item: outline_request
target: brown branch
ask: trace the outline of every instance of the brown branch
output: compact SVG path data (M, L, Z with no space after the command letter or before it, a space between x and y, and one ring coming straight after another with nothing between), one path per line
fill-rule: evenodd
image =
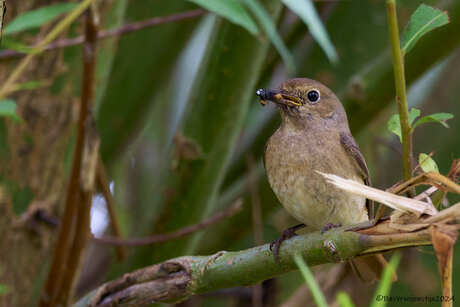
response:
M280 249L280 265L274 261L273 255L269 244L258 246L245 250L229 252L221 251L209 256L185 256L172 259L128 273L99 287L80 300L75 306L146 306L152 302L165 302L169 304L182 301L192 295L207 293L226 288L244 285L249 286L280 275L296 269L293 259L294 255L299 254L306 258L307 263L311 266L327 263L343 262L359 255L405 247L431 244L431 238L425 216L409 223L418 227L408 231L396 229L390 226L391 221L387 220L367 229L367 233L362 230L355 232L346 227L323 233L315 232L293 237L283 242ZM452 214L436 222L439 225L453 225L459 229L460 203L450 208Z
M111 37L118 36L144 29L166 23L176 22L182 20L194 18L202 15L206 13L206 11L202 9L195 9L197 10L192 10L181 13L158 17L153 18L137 22L126 24L115 29L109 30L103 30L98 33L97 39L105 39ZM67 38L48 44L43 51L48 51L78 45L84 42L84 36L79 36L74 38ZM26 54L19 51L13 50L0 51L0 60L6 58L23 56Z
M75 286L78 279L81 266L83 259L84 251L90 238L90 213L95 184L98 160L100 140L95 123L92 116L88 116L86 124L84 152L82 162L80 188L79 192L80 196L80 203L77 212L77 217L75 233L73 242L69 256L69 259L64 270L64 274L62 279L62 283L57 291L58 295L57 302L57 306L68 306L73 296Z
M406 191L413 188L418 185L432 185L436 186L440 189L453 193L460 194L460 186L453 181L447 177L435 172L430 172L426 173L423 173L404 182L397 184L386 190L389 192L396 194L404 193Z
M82 181L82 171L87 120L87 116L90 108L94 90L95 46L97 38L97 28L90 13L87 13L85 31L85 42L83 56L83 73L81 103L78 125L76 145L72 167L72 171L67 193L66 205L55 249L51 266L45 286L45 292L40 301L40 306L55 306L56 302L64 300L64 304L68 303L76 275L77 269L81 260L82 250L86 243L88 237L89 219L89 214L91 202L92 187L86 187L90 190L82 190L83 186ZM78 203L82 203L81 207L77 209Z
M110 220L110 224L115 237L120 238L122 237L121 230L114 207L115 206L115 202L109 188L109 182L103 162L99 154L98 160L97 171L97 185L99 190L104 197L106 205ZM122 246L116 246L116 251L118 260L121 261L126 258L127 250Z
M95 123L89 113L86 117L84 124L85 126L82 132L84 140L82 160L80 171L80 181L78 185L78 189L80 204L77 210L77 217L72 245L67 263L63 272L61 284L58 284L59 288L55 289L57 296L56 301L51 305L65 306L69 304L73 296L73 291L79 274L79 269L81 265L85 248L90 237L90 217L91 203L94 187L94 182L98 161L99 146L100 142ZM94 93L94 78L96 57L97 25L91 9L86 11L85 20L85 42L83 46L83 75L82 79L81 112L90 112Z
M243 200L239 199L230 207L217 213L205 220L197 224L191 225L169 233L154 235L149 237L143 238L121 239L117 237L109 236L97 237L93 237L94 241L101 244L114 245L137 246L141 246L151 244L160 243L176 239L195 232L206 228L211 225L216 223L225 218L232 216L242 209L242 201Z

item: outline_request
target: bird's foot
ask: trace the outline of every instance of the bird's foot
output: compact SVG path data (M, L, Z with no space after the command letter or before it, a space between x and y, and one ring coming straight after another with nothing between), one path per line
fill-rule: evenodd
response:
M270 248L273 252L274 259L277 264L279 264L279 250L282 243L284 241L292 237L297 235L296 231L305 227L307 226L304 224L298 224L283 231L280 237L274 241L270 243Z
M320 234L323 234L329 230L333 228L337 228L342 226L342 224L340 223L337 224L329 223L327 224L322 228L320 232L322 233Z

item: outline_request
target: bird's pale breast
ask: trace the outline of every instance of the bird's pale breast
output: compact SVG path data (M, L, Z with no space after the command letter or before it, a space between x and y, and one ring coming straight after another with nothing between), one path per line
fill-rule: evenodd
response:
M338 131L324 132L319 136L310 134L304 131L295 131L280 128L268 141L265 153L265 166L269 182L278 199L289 213L301 222L316 229L320 229L328 223L347 225L367 221L368 215L365 203L365 198L347 193L327 183L323 177L314 170L335 174L347 178L363 182L362 178L356 169L350 157L340 145L340 137Z

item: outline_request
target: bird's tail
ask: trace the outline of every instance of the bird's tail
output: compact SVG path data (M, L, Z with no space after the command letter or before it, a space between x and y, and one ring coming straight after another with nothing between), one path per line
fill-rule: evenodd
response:
M367 282L373 282L377 280L380 280L383 274L384 269L388 266L388 264L384 257L380 253L375 255L365 256L355 258L350 261L350 264L353 270L362 281ZM392 282L397 281L397 276L396 272L393 272L392 277Z

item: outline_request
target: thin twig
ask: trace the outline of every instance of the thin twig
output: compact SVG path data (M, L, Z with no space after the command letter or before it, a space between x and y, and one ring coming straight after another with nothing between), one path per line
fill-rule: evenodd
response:
M93 96L93 91L95 52L95 46L97 31L94 25L88 19L92 19L88 16L85 36L88 42L84 47L83 58L84 67L83 74L81 102L77 133L77 137L71 175L67 193L66 204L60 230L58 236L56 246L54 250L52 263L45 286L45 292L40 302L40 306L55 306L55 300L63 294L58 289L64 281L65 269L67 267L69 259L72 258L71 251L71 245L78 237L86 235L77 233L75 229L81 226L77 226L78 223L82 224L87 222L84 218L85 212L90 210L85 205L77 211L77 207L80 201L87 201L88 196L80 191L81 175L82 164L85 139L85 125L90 107L90 102ZM76 238L71 238L73 234Z
M190 19L200 16L206 13L206 11L202 9L195 9L197 10L192 10L181 13L158 17L153 18L137 22L126 24L115 29L107 30L103 30L98 33L98 40L104 39L116 36L120 36L129 33L166 23L176 22L181 20ZM44 47L43 51L48 51L82 44L84 40L84 36L79 36L74 38L65 38L51 43ZM13 57L24 56L25 54L19 51L13 50L0 51L0 60L3 59Z
M114 207L115 206L115 202L111 193L109 185L109 182L103 162L99 154L97 169L97 182L98 188L104 197L108 214L109 212L110 223L113 232L116 237L120 238L122 237L121 230ZM119 261L121 261L126 258L127 252L124 246L116 246L117 257Z
M243 200L239 199L230 207L217 213L209 218L197 224L191 225L169 233L154 235L149 237L143 238L122 239L117 237L109 236L97 237L93 237L94 241L101 244L114 245L137 246L141 246L151 244L160 243L176 239L195 232L206 228L211 225L216 223L225 218L232 216L238 212L242 207L242 201Z
M404 179L408 181L411 177L412 171L412 146L411 127L409 121L406 92L405 76L404 71L403 56L400 47L400 43L395 0L387 0L386 4L389 30L392 53L394 74L396 91L396 100L398 108L401 127L403 156L403 165Z
M430 172L426 173L423 173L417 176L412 178L409 180L396 185L386 191L396 194L402 193L408 189L414 188L417 185L423 184L430 185L436 185L441 184L440 188L444 189L445 191L460 194L460 185L459 185L447 177L435 172Z

